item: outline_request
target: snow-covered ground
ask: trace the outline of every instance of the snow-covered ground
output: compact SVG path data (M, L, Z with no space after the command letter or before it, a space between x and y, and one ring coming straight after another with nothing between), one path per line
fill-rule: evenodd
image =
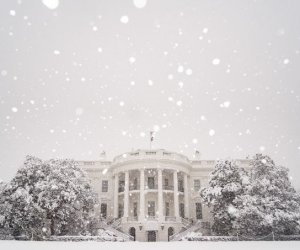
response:
M250 249L261 250L259 249L268 250L283 250L300 249L300 241L296 241L260 242L157 242L153 243L143 242L44 242L22 241L0 241L0 250L7 250L14 249L35 250L41 249L46 250L58 250L62 249L83 250L131 250L170 250L168 249L177 250L197 249L202 250L237 250Z

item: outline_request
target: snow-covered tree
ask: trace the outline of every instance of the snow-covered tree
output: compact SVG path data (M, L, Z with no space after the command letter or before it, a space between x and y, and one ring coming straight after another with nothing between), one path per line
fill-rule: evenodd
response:
M247 174L243 169L238 167L234 161L224 160L226 161L218 161L213 172L211 173L209 182L208 187L201 190L200 194L205 204L212 208L213 222L212 228L213 232L217 235L231 235L234 233L234 229L233 224L236 217L236 213L237 209L234 201L237 196L243 193L244 189L244 185L246 184L248 179Z
M236 203L239 208L237 222L235 227L241 234L257 236L267 235L273 232L279 234L290 234L297 233L298 222L300 217L300 201L299 196L291 185L288 174L288 169L280 166L276 166L274 162L270 157L257 154L251 162L250 174L250 182L245 193L236 198Z
M4 201L3 205L1 209L5 218L3 222L5 226L12 229L15 235L25 234L29 237L40 238L45 235L58 235L67 234L71 235L78 234L86 234L89 222L93 219L93 210L95 202L91 188L87 180L86 175L77 165L75 161L71 160L56 160L44 161L28 155L23 166L19 169L16 175L12 180L5 188L2 194Z

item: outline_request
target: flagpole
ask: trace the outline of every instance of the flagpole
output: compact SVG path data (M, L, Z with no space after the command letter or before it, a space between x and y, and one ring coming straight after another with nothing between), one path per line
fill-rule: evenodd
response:
M153 135L154 132L152 131L150 131L150 151L152 148L152 142L154 138Z

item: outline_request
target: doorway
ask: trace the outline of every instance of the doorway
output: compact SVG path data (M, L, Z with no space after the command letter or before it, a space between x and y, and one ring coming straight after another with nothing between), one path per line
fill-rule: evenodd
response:
M148 242L156 242L156 231L148 231Z
M136 238L136 231L134 227L132 227L129 229L129 233L131 237L132 236L135 242Z

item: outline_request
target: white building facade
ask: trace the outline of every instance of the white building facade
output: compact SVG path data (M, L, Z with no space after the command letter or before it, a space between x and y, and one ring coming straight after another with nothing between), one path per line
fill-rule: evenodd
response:
M114 158L113 161L79 161L79 166L87 172L92 184L94 191L97 195L100 203L99 212L99 216L109 221L113 220L113 223L117 223L121 230L125 233L132 235L135 240L140 241L168 241L172 235L179 233L197 222L197 230L206 235L210 234L211 217L209 209L202 204L199 194L199 189L207 185L209 176L215 165L215 161L197 160L190 160L185 156L181 154L160 149L161 150L139 150L123 154ZM248 160L239 160L238 163L240 167L246 167L250 164Z

